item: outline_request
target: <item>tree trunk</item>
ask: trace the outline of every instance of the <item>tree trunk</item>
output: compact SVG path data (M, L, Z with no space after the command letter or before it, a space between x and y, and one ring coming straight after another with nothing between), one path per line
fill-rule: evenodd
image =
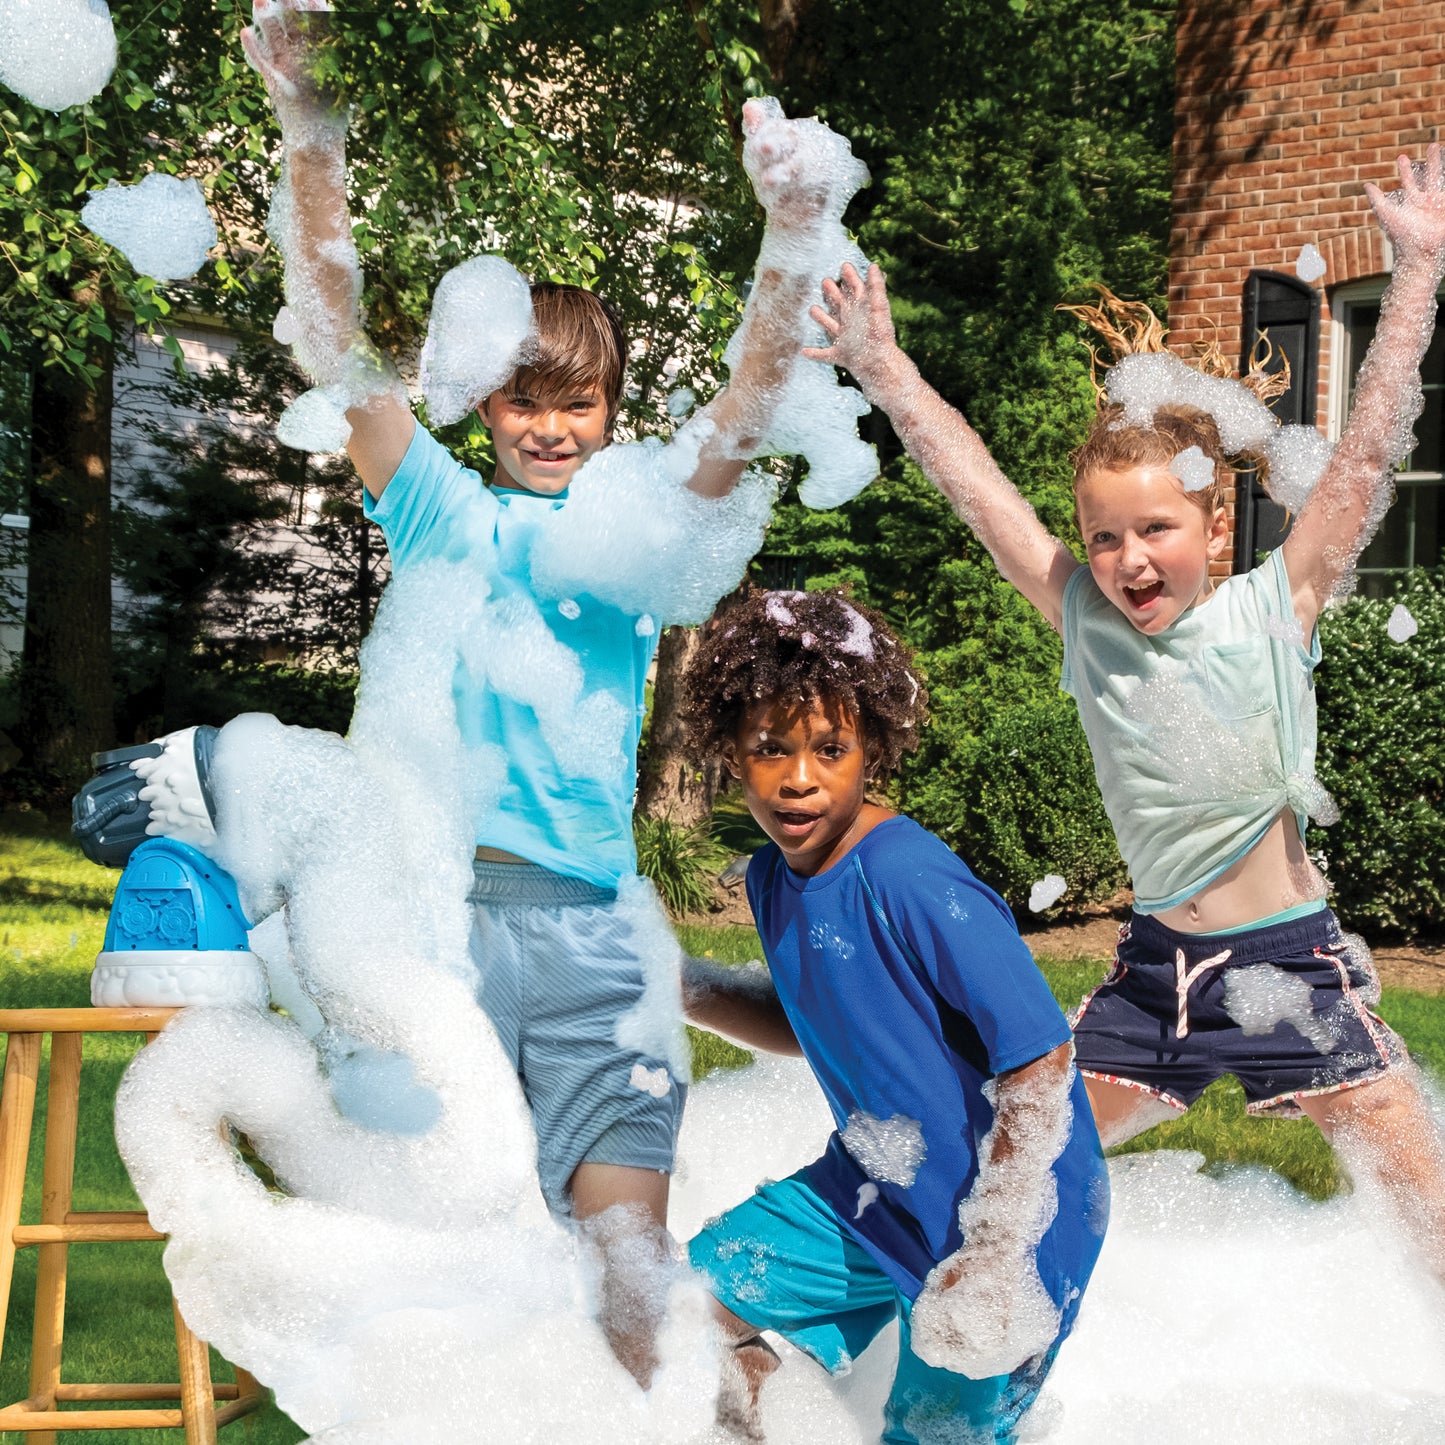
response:
M712 759L702 769L686 747L678 714L680 678L703 636L699 629L676 626L665 629L658 648L649 739L640 775L636 809L648 817L668 817L682 826L693 826L709 819L717 789L719 764Z
M92 358L101 368L101 378L93 384L49 367L37 369L33 390L26 614L22 655L18 739L27 769L40 780L72 787L90 773L90 753L114 745L111 621L111 419L113 392L113 349L97 340Z
M798 60L794 53L802 26L816 0L761 0L759 15L763 36L763 49L773 84L784 89L795 76Z

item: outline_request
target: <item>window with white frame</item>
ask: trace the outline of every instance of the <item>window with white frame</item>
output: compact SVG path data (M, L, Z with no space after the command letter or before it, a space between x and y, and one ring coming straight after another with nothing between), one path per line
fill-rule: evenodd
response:
M1414 429L1417 444L1396 475L1396 496L1375 537L1360 557L1358 590L1368 595L1384 595L1394 579L1412 567L1439 567L1445 560L1445 325L1438 321L1422 367L1425 408ZM1334 299L1334 399L1331 432L1338 439L1354 400L1359 370L1378 323L1385 277L1341 290Z

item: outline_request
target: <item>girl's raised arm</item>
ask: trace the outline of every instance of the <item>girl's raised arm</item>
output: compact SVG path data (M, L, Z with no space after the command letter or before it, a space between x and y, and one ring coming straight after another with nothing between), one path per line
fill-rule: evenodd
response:
M1323 606L1357 558L1384 515L1392 490L1392 471L1413 447L1411 430L1424 405L1418 370L1433 335L1437 291L1445 264L1445 188L1440 147L1436 143L1419 169L1403 156L1398 159L1401 188L1387 195L1372 185L1364 187L1380 225L1394 247L1394 273L1382 300L1379 324L1359 373L1355 403L1341 440L1282 547L1297 615L1308 636Z
M882 270L872 264L865 281L852 266L844 266L840 282L826 280L821 284L827 307L813 306L811 313L832 339L828 347L804 349L803 355L844 367L855 377L869 402L883 410L909 453L988 549L1001 573L1057 628L1061 627L1064 587L1079 564L1065 545L1046 531L1028 502L1000 470L980 438L961 415L931 388L896 344Z

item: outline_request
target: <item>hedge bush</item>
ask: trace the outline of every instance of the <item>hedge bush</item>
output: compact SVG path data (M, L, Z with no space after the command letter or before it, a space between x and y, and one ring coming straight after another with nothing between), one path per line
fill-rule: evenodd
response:
M1016 912L1025 913L1033 884L1049 873L1064 876L1069 888L1049 917L1079 912L1084 904L1113 896L1128 879L1095 780L1091 758L1072 698L1059 694L1001 708L978 736L968 735L937 713L919 753L906 767L897 787L900 806L957 850L979 877L999 892Z
M1341 819L1326 830L1310 829L1310 848L1324 854L1333 905L1346 925L1369 935L1439 933L1445 929L1445 572L1428 573L1415 571L1394 595L1380 601L1357 597L1326 611L1320 623L1323 660L1316 674L1319 715L1318 775L1340 805ZM1392 609L1404 604L1418 625L1419 633L1406 642L1394 643L1385 631Z

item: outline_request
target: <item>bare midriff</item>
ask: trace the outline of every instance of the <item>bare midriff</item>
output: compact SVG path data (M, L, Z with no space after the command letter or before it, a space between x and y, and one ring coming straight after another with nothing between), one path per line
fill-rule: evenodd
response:
M1184 933L1214 933L1245 928L1263 918L1326 895L1326 883L1305 852L1293 812L1284 810L1250 852L1184 902L1154 915L1163 925Z
M517 865L528 864L531 860L498 848L483 845L477 847L475 855L477 860L484 862Z

